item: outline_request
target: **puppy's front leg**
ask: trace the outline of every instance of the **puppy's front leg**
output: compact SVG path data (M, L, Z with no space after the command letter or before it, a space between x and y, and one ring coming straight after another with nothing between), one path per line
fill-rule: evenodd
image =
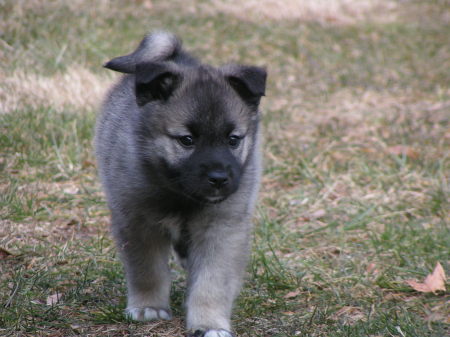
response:
M127 302L126 315L132 319L138 321L169 320L171 316L169 305L170 281L170 273L168 265L168 261L171 249L169 238L156 227L153 231L145 230L146 223L137 223L124 218L120 218L121 223L117 223L118 217L113 217L113 228L121 258L124 264L127 282L127 287L128 297Z
M242 228L233 228L227 225L219 226L208 229L201 234L192 238L188 256L188 270L189 274L187 306L187 328L194 332L193 336L218 337L230 337L234 335L230 332L230 319L233 302L240 289L249 251L249 235Z

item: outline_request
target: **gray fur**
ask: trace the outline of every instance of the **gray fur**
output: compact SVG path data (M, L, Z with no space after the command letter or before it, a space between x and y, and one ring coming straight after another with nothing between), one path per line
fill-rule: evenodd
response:
M266 74L264 69L250 66L230 65L219 68L204 65L180 48L182 42L170 33L158 32L147 36L133 53L111 60L104 67L126 73L107 95L97 122L95 144L99 173L111 212L112 231L126 272L128 294L127 315L136 320L170 319L171 315L169 306L170 276L168 262L173 246L188 271L187 328L196 332L194 336L231 336L230 317L234 298L238 295L249 254L252 224L251 220L261 174L258 102L264 93Z

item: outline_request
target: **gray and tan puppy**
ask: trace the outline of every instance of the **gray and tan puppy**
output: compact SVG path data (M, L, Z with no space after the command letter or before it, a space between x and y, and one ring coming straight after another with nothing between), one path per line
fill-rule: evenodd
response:
M258 110L259 102L265 91L266 70L255 66L228 65L217 68L203 64L182 49L180 40L170 33L156 32L145 37L133 53L110 60L105 67L125 74L107 95L97 122L95 145L99 171L111 213L113 234L125 268L128 292L127 314L134 320L145 321L172 318L169 306L170 278L168 263L173 246L188 272L187 325L193 336L230 337L230 318L233 301L239 292L249 253L252 215L261 173L258 124L260 116Z

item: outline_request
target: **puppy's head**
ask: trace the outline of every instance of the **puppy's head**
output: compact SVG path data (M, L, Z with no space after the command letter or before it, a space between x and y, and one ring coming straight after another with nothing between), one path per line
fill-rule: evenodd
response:
M240 178L245 169L256 142L258 122L258 105L265 91L266 71L260 67L232 65L216 68L202 65L185 67L173 62L148 62L137 64L134 75L136 102L139 107L139 144L140 154L151 176L160 187L202 202L216 203L225 199L239 188Z

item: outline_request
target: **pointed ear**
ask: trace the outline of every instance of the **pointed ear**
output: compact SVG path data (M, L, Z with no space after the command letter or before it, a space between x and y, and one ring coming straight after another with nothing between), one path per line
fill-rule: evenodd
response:
M104 67L116 71L130 74L135 72L136 66L138 63L147 62L155 62L168 60L181 52L181 41L173 34L163 31L156 31L145 36L135 50L131 53L127 55L117 57L104 64Z
M157 100L167 100L178 86L181 79L181 74L176 70L174 66L168 63L148 62L150 63L141 63L136 65L135 78L135 91L137 103L140 107L152 101Z
M130 74L135 72L135 70L136 66L134 53L133 53L131 54L130 54L114 58L104 64L103 67L112 70L123 73L127 73Z
M232 65L228 65L221 68L226 79L231 86L246 103L252 107L258 108L261 97L265 95L267 73L264 68L254 66Z

